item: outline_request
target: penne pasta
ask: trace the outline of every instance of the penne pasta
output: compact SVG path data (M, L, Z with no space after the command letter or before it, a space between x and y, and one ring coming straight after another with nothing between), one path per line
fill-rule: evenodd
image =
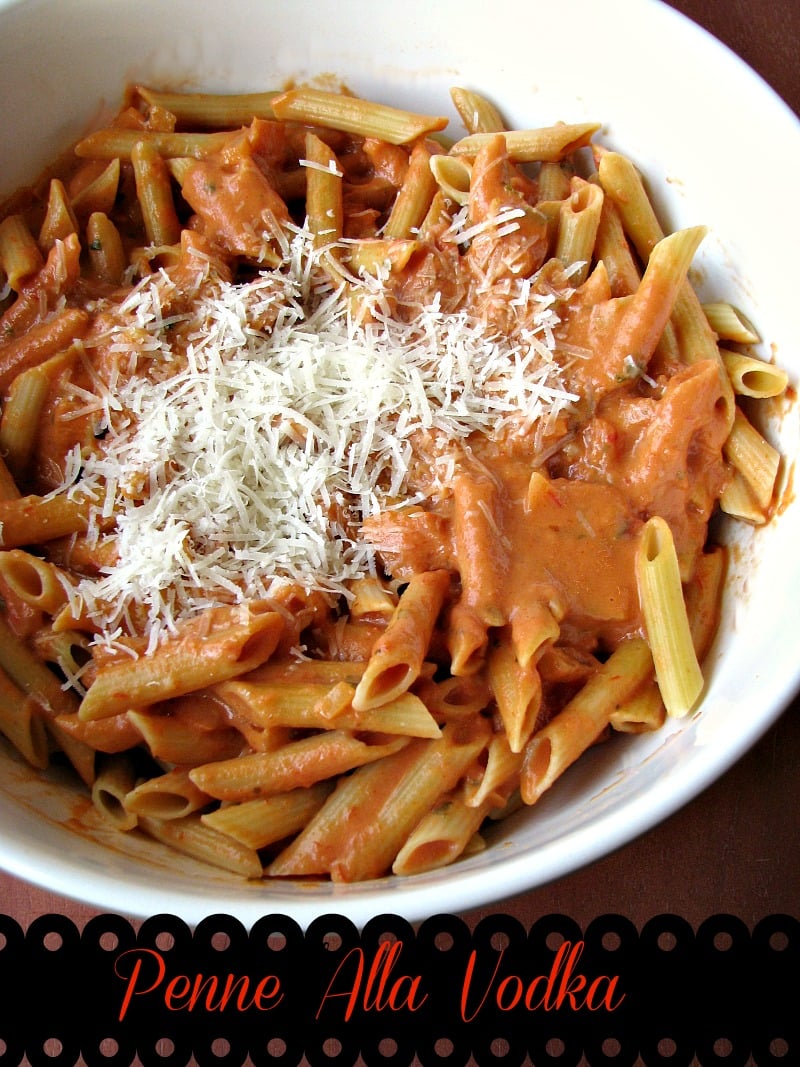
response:
M701 303L692 281L704 225L666 233L635 162L599 144L593 121L511 129L487 95L457 86L450 97L466 135L451 137L446 118L310 86L254 93L187 92L131 86L116 117L86 136L39 182L0 211L0 270L7 284L0 322L0 734L37 770L61 753L105 822L246 878L324 879L336 883L420 875L485 848L483 827L535 802L595 743L652 730L697 708L726 590L726 552L715 543L718 512L761 526L772 517L782 459L764 426L791 388L787 372L743 350L761 339L724 292Z
M94 214L101 214L108 215L112 210L118 195L121 173L121 166L120 159L115 157L109 162L97 176L72 197L71 208L76 218L87 218ZM136 142L132 140L128 155Z
M131 708L147 707L160 701L176 697L244 673L258 666L270 657L281 635L283 621L278 613L271 611L258 611L252 608L239 620L233 619L228 628L208 636L179 638L166 641L151 656L127 660L111 665L100 671L81 702L79 712L82 718L88 720L113 715Z
M63 182L56 178L52 178L50 183L47 210L38 234L38 244L43 251L48 252L55 244L57 240L64 240L71 235L78 233L78 225L73 208Z
M385 237L389 239L398 239L409 238L419 231L430 209L436 189L434 162L441 153L432 153L425 141L418 141L411 150L406 176L395 200L383 231Z
M146 238L149 244L160 246L176 244L180 241L181 229L172 195L170 174L164 161L155 145L148 141L138 141L131 148L131 160L136 186L137 195L141 209Z
M653 659L646 643L638 638L631 638L619 646L608 660L598 668L580 692L544 727L532 737L525 749L520 778L521 797L526 804L533 804L583 752L596 742L617 707L632 696L652 677Z
M604 197L602 190L599 186L578 178L573 178L570 187L570 196L562 204L559 217L558 236L554 254L566 267L575 264L581 265L579 271L573 275L577 284L585 281L588 276L590 264L595 247Z
M163 159L187 157L195 159L206 159L225 149L232 142L232 136L229 132L215 133L190 133L134 130L116 128L107 128L88 135L75 145L76 156L86 159L107 160L115 167L110 174L117 173L116 166L119 160L129 160L136 145L144 143L151 145ZM107 210L108 204L94 204L91 210Z
M450 580L448 573L443 571L432 571L413 576L401 597L385 632L376 642L369 661L355 691L352 704L356 711L363 711L386 704L407 691L420 675L436 621L441 611Z
M86 312L77 308L68 308L46 321L32 327L23 338L11 341L0 350L0 391L8 389L15 377L23 371L36 366L69 347L71 343L86 332L89 320Z
M715 301L702 304L702 309L711 328L721 341L734 342L745 344L757 344L760 340L759 336L745 318L742 312L731 304L725 301Z
M294 789L286 793L222 806L200 817L203 823L253 849L260 850L294 836L314 817L330 794L332 787L329 782L321 782L306 788Z
M92 786L91 796L95 809L116 828L123 831L131 831L137 824L137 815L127 806L127 796L134 786L136 778L136 771L129 753L120 753L103 758Z
M17 751L31 766L44 770L49 764L49 743L43 718L35 700L13 683L4 670L0 669L0 732L14 747Z
M148 86L136 86L136 92L151 108L158 107L173 114L178 123L194 128L223 128L247 125L255 118L270 119L274 117L271 102L278 93L269 92L246 94L225 94L158 91Z
M494 104L481 94L473 90L460 87L453 87L450 92L451 98L461 119L469 133L483 133L502 132L506 128L502 116Z
M472 166L468 159L439 153L431 156L429 163L430 170L437 186L445 198L461 206L465 206L469 201L472 176Z
M659 517L653 517L645 525L636 559L636 571L648 639L652 652L659 689L669 715L680 717L687 714L695 705L703 686L703 679L690 629L674 543L669 526Z
M299 788L306 788L326 779L335 778L363 765L383 759L407 745L407 738L352 734L348 731L330 730L289 742L270 752L257 752L230 760L217 761L191 770L188 777L207 795L223 801L244 801L276 793L284 793Z
M783 395L788 385L788 375L785 370L758 358L725 348L720 349L724 366L736 394L756 399L763 399Z
M71 499L63 495L53 495L41 496L33 494L15 499L0 500L0 548L14 548L48 541L77 533L85 532L89 525L93 503L89 500Z
M725 446L725 453L727 457L744 479L758 507L764 512L768 509L773 498L780 462L780 454L750 422L742 411L737 408L732 428Z
M478 806L469 806L461 795L456 793L441 800L412 830L392 864L392 872L397 875L408 876L439 868L454 862L467 850L491 809L490 801Z
M125 812L136 821L140 815L163 820L182 818L208 807L211 803L211 798L193 783L188 770L178 767L156 776L147 779L137 784L132 781L122 798Z
M300 122L318 126L324 126L365 137L373 137L391 144L406 144L426 135L442 129L448 124L445 117L420 115L356 97L309 88L299 88L282 93L272 99L272 112L279 120Z
M559 124L549 127L526 130L511 130L504 133L505 144L510 159L516 163L547 162L559 162L580 148L589 145L592 136L600 128L598 123L579 123L575 124ZM495 132L471 134L455 143L450 150L456 155L476 156Z
M25 220L21 215L11 215L0 221L0 265L12 290L18 291L25 280L38 273L43 265L43 261L40 249Z
M218 867L247 879L258 879L262 877L263 868L257 851L238 842L229 836L203 823L199 814L194 813L181 818L163 820L147 816L139 817L137 825L144 832L171 849L213 866Z
M411 830L440 797L448 792L477 757L488 741L488 726L479 719L472 724L448 726L441 739L413 741L391 756L361 769L343 781L303 831L270 864L268 871L274 876L328 873L335 882L359 881L379 876L387 871Z
M114 286L121 285L127 268L127 258L119 230L104 212L91 213L86 225L86 240L89 256L95 275L102 281Z

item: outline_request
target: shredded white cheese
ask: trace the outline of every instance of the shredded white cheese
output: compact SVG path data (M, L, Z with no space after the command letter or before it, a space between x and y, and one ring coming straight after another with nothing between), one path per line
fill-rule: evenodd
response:
M151 643L180 619L210 605L266 596L275 580L342 595L351 579L374 568L372 549L356 536L360 519L408 500L415 435L434 432L451 441L527 427L576 399L563 389L553 355L554 309L543 299L532 329L516 340L487 336L486 328L464 314L444 314L436 305L423 309L410 324L381 315L380 284L376 284L373 320L362 326L353 321L349 302L319 268L310 233L298 230L281 266L240 285L207 278L190 307L170 316L161 305L170 284L161 274L141 283L127 299L105 343L132 362L138 372L97 393L104 415L102 449L69 474L74 489L93 493L99 516L115 515L118 562L99 578L83 580L78 591L109 632L144 615Z

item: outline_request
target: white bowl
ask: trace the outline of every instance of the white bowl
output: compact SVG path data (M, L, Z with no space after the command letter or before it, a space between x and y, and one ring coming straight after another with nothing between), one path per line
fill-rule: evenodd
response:
M513 124L527 125L594 119L604 122L603 142L630 154L643 169L669 229L703 222L712 228L699 260L702 296L731 299L758 325L765 347L797 380L800 310L791 256L800 245L800 218L782 188L800 169L800 127L795 117L756 75L712 38L656 0L562 0L558 5L530 0L407 0L398 5L392 0L228 0L223 4L193 0L25 0L0 5L0 93L4 114L0 138L0 193L9 193L79 135L103 105L115 106L127 81L182 88L253 91L332 72L362 95L418 110L450 113L449 88L459 83L490 94ZM206 914L225 912L249 925L265 913L283 912L305 925L317 915L335 911L361 924L374 915L393 912L413 921L442 911L455 912L497 901L554 879L615 849L686 803L737 760L777 718L799 685L800 659L787 636L800 632L800 504L790 494L773 523L756 533L744 527L730 534L736 548L721 629L708 663L710 682L698 713L653 735L626 738L590 752L534 808L496 826L487 851L435 873L352 885L245 883L162 850L153 843L103 828L76 787L54 774L45 780L0 751L0 864L12 874L107 911L143 916L169 911L193 924ZM797 455L800 419L794 405L768 428L792 468Z

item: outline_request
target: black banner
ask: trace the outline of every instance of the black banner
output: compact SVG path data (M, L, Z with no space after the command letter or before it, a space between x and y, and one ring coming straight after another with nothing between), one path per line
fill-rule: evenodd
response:
M0 1064L154 1066L194 1064L335 1067L421 1064L576 1067L580 1064L654 1067L794 1065L800 1063L799 1010L800 921L788 915L769 915L751 929L733 915L714 915L695 929L677 915L658 915L638 929L622 915L605 915L582 928L566 915L548 915L527 928L510 916L494 914L472 928L457 916L439 915L415 926L394 915L378 915L359 931L347 918L332 914L319 917L304 931L286 915L266 915L249 930L230 916L213 915L192 928L173 915L157 915L138 925L116 915L99 915L80 929L66 917L47 913L24 929L12 918L0 915Z

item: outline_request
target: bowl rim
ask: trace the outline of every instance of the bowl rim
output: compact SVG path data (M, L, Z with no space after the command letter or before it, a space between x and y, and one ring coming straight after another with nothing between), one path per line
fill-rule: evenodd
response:
M570 831L550 848L546 877L530 885L529 856L498 857L497 870L503 881L502 894L488 881L484 868L449 867L459 887L458 911L463 911L503 900L560 878L607 855L658 824L689 802L736 763L778 720L800 689L800 666L787 664L779 678L769 681L767 707L724 748L709 756L699 772L697 767L678 768L668 781L657 782L627 820L620 820L613 809L590 824ZM0 866L14 876L88 905L143 917L162 909L163 895L157 887L140 885L133 912L130 907L130 890L110 876L97 873L91 885L78 883L69 850L53 856L47 867L23 845L9 848L7 842L0 850ZM374 915L376 899L414 921L441 910L441 897L450 885L416 876L393 889L386 878L361 885L361 893L327 891L323 899L335 910L361 924ZM775 90L735 52L681 12L660 0L646 0L646 6L658 11L719 56L727 54L726 62L750 83L765 107L784 113L800 145L800 118ZM260 900L255 893L251 899L236 902L236 913L250 922L263 914L263 907L275 904L305 924L320 913L320 902L266 893ZM202 895L180 897L181 914L194 923L207 913L208 899ZM9 10L37 4L39 0L0 0L0 16ZM571 859L577 851L581 857L579 865Z

